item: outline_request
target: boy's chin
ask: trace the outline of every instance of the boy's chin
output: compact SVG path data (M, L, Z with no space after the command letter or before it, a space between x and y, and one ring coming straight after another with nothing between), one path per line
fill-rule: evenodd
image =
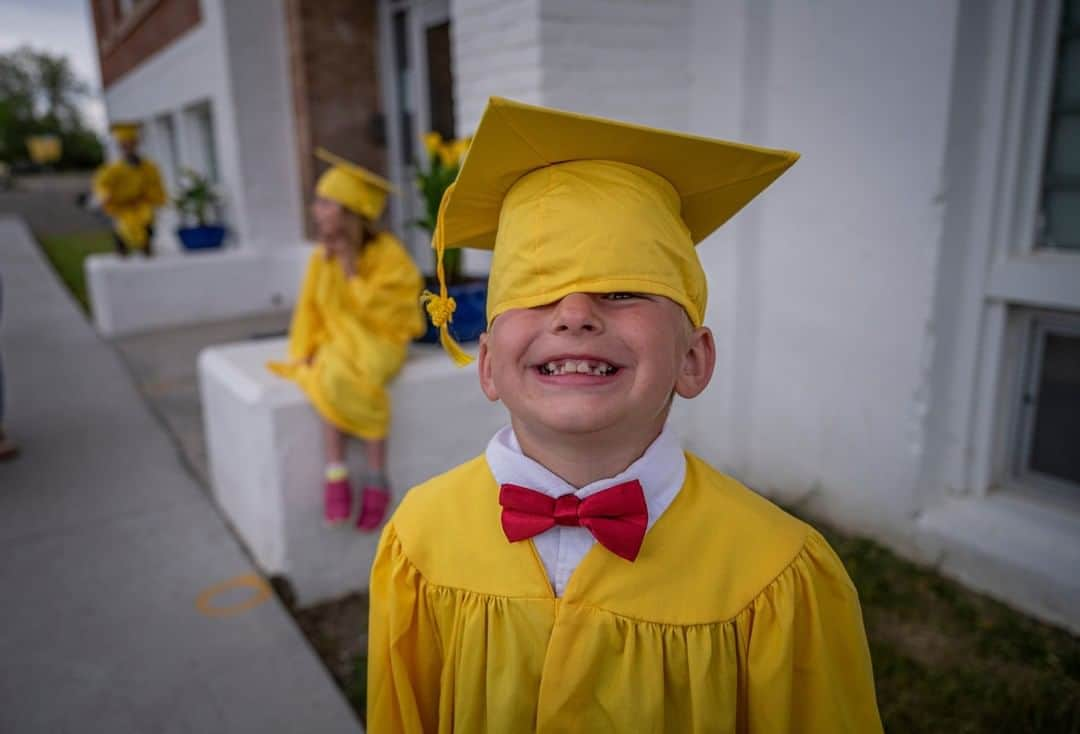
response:
M556 434L582 437L607 431L620 423L618 416L608 415L594 411L582 410L579 406L578 410L563 412L553 412L537 417L534 423L543 428L544 431Z

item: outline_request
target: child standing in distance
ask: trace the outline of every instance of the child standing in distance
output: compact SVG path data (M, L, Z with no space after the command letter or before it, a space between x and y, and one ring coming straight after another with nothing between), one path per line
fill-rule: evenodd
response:
M326 459L323 518L330 524L346 523L352 515L353 501L345 460L345 437L354 436L365 442L366 470L355 527L370 532L383 522L391 497L386 471L386 444L390 418L390 398L386 388L405 360L409 342L425 330L418 300L423 278L402 244L390 233L375 229L393 185L365 169L320 149L316 155L333 165L318 180L311 210L319 242L309 262L290 328L288 363L269 363L271 371L296 381L311 401L323 422Z
M793 164L798 155L655 130L493 99L489 102L456 185L445 196L434 244L438 256L447 246L493 248L486 334L480 343L480 385L487 398L505 402L512 424L493 436L484 454L409 491L384 531L370 580L368 727L372 732L727 732L828 734L881 732L858 596L836 555L816 531L679 447L666 423L674 395L692 399L708 385L716 358L712 333L703 326L707 284L694 247ZM429 300L429 313L444 328L454 308L443 290ZM468 360L444 330L444 343L459 362Z

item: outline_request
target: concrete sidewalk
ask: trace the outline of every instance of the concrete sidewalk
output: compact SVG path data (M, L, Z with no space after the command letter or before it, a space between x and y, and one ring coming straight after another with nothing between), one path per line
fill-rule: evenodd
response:
M1 336L7 385L9 431L24 449L21 458L0 468L0 731L25 732L344 732L361 730L349 707L283 608L272 596L248 609L215 617L211 612L237 610L253 596L250 590L225 591L198 607L199 594L253 572L253 568L207 498L182 468L171 443L142 402L114 351L97 337L43 261L21 220L0 217L0 271L5 285Z

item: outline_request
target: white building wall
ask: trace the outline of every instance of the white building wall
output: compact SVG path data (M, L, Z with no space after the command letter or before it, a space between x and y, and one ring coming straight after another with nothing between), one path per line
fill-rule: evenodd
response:
M803 160L701 250L713 291L709 315L722 349L716 382L696 408L696 449L759 488L789 501L805 500L840 523L900 542L918 508L915 489L925 452L924 437L938 252L942 245L943 185L957 8L955 3L868 4L842 0L806 4L699 1L695 11L693 132L800 150Z
M255 247L268 250L294 245L303 240L303 200L299 179L294 111L292 104L285 7L283 0L218 0L225 20L224 29L236 133L236 158L243 186L237 193L246 212L246 238Z
M180 166L205 170L205 157L190 111L192 107L209 101L213 119L214 145L220 182L225 198L225 216L237 246L256 249L296 244L302 236L287 58L283 0L228 0L202 0L202 23L107 88L106 103L110 119L134 119L149 123L163 116L171 116L176 130ZM158 244L164 251L178 249L171 231L176 225L175 213L163 209L159 218ZM159 160L168 156L162 134L152 123L145 153Z
M451 35L454 82L456 125L461 134L471 134L478 123L488 98L492 96L502 96L533 104L542 104L540 41L540 0L451 0Z
M542 103L548 106L670 129L687 129L690 94L689 78L690 0L659 2L648 0L599 0L592 2L573 0L540 0L542 75Z
M532 104L543 104L541 46L540 0L451 0L450 8L456 127L460 135L472 135L490 96L501 96ZM463 260L463 269L467 274L486 275L490 266L490 252L466 251Z
M699 249L712 286L708 322L716 332L721 358L712 387L686 408L693 449L759 488L789 502L805 500L837 522L904 544L920 506L916 489L924 464L937 265L943 237L943 187L957 21L957 3L928 0L900 5L837 0L797 4L764 0L681 0L677 2L536 0L504 6L480 0L459 0L453 4L455 80L461 130L471 129L490 94L696 133L801 151L804 157L783 179Z
M161 163L174 196L178 170L186 166L207 174L209 146L192 110L209 104L213 123L213 150L232 251L135 261L100 255L89 259L86 270L95 324L101 334L112 336L202 321L212 321L289 307L295 298L307 254L302 229L303 216L296 150L283 0L202 0L202 23L110 86L105 95L110 118L142 120L146 125L145 154ZM159 210L155 243L160 254L175 254L180 248L173 232L179 220L171 206ZM167 119L175 132L176 157L170 152Z

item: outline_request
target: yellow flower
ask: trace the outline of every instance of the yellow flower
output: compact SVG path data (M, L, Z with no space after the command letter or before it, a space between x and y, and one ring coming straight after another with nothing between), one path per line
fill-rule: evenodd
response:
M429 157L437 152L443 144L443 141L440 133L436 131L428 132L424 137L424 145Z
M443 143L438 148L437 152L440 160L445 167L449 167L455 164L454 153L452 143Z

